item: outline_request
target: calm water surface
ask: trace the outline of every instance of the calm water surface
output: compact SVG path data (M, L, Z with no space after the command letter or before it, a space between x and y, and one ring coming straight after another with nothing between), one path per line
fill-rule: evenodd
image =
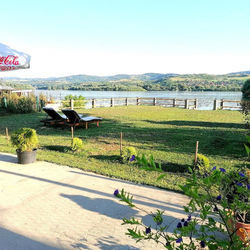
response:
M62 100L65 96L70 95L81 95L88 99L93 99L91 98L99 99L103 98L130 97L145 97L168 98L192 99L198 99L198 108L204 110L208 110L213 108L213 100L216 99L241 100L242 92L217 92L213 91L209 92L186 92L164 91L152 91L148 92L140 91L84 91L76 90L78 91L66 90L36 90L34 94L39 95L41 92L49 97L51 96L57 100Z

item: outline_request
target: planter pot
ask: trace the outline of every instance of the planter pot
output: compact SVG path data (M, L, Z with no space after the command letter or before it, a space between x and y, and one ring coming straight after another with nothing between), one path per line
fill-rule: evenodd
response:
M236 232L236 233L240 238L243 242L247 243L248 242L250 238L249 239L250 235L250 224L249 224L238 222L237 221L235 226L237 231Z
M33 151L28 151L22 152L18 150L16 150L18 159L18 163L21 164L28 164L32 163L36 161L36 157L37 149L33 149Z

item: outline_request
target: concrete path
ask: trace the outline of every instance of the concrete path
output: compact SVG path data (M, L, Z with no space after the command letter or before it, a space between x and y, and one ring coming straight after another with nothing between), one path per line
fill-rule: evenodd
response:
M19 165L15 155L0 153L0 250L25 250L30 249L34 250L59 249L165 249L160 245L153 242L143 242L137 243L125 235L127 226L121 226L122 218L133 216L140 218L148 225L154 225L150 216L129 207L112 195L115 189L124 189L134 195L135 204L150 212L158 209L165 210L164 221L171 221L175 218L182 218L186 216L181 207L187 203L187 198L183 195L147 186L139 185L83 171L65 166L61 166L45 162L38 162L28 165ZM177 226L175 221L173 227Z

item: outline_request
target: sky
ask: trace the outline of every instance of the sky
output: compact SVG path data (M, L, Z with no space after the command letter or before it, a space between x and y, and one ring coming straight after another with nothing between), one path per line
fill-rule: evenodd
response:
M197 73L220 74L241 71L250 70L250 20L249 16L250 0L131 0L13 0L9 1L0 0L1 25L0 32L0 42L13 48L31 55L31 65L29 69L1 73L0 77L54 77L82 74L102 76L120 74L167 73Z

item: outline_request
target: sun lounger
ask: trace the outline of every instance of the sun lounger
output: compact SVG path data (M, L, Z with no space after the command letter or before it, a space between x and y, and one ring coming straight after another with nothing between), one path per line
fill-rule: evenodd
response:
M103 119L99 117L87 116L85 116L85 117L79 114L74 110L69 109L65 109L61 111L66 115L66 116L68 119L66 124L67 124L72 127L81 126L85 126L86 129L88 129L88 124L91 123L96 123L98 128L99 126L99 122Z
M44 123L44 125L54 125L65 124L66 120L67 122L67 117L64 115L59 114L57 111L52 108L46 107L43 108L43 109L47 114L47 118L40 121Z

